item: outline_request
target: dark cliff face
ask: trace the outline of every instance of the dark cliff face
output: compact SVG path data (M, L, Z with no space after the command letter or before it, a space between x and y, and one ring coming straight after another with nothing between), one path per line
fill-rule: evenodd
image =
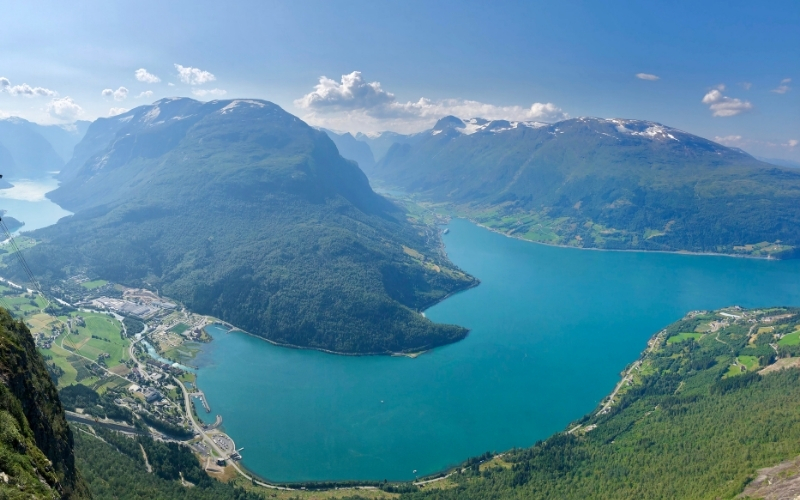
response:
M36 350L33 339L24 323L15 321L5 310L0 309L0 471L5 475L0 477L0 498L61 498L70 499L89 498L89 493L76 469L73 447L73 437L58 397L57 391L48 374L43 360Z

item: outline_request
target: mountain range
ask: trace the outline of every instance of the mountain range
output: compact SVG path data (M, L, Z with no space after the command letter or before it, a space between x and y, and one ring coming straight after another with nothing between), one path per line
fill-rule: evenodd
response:
M66 128L54 125L41 125L19 118L13 117L0 120L0 171L6 179L28 178L33 179L40 178L61 170L66 162L72 157L74 147L82 138L91 123L87 121L79 121Z
M441 119L431 130L410 136L392 145L373 167L364 170L374 183L413 195L452 214L467 217L499 231L535 241L581 247L617 249L676 250L788 257L794 256L800 246L800 171L762 162L744 152L655 122L621 119L575 118L552 124L474 119L465 121L452 116Z
M45 270L45 281L59 280L80 272L130 285L147 284L180 301L194 311L215 316L276 343L348 353L383 353L421 350L462 339L468 331L458 326L434 324L418 312L453 292L474 285L476 280L459 270L440 252L437 236L430 227L410 221L405 210L373 192L365 176L354 162L342 158L328 136L265 100L198 101L178 98L162 100L114 117L95 120L59 175L62 184L47 196L75 214L32 234L40 243L28 251L31 268Z

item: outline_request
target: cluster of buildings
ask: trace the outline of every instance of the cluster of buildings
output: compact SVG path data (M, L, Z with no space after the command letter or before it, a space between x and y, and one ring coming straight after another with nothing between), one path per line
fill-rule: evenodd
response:
M152 301L146 304L135 303L128 300L105 297L100 297L90 301L89 305L100 309L104 309L112 311L122 315L134 317L143 320L151 318L162 310L171 310L177 308L176 304L163 301Z

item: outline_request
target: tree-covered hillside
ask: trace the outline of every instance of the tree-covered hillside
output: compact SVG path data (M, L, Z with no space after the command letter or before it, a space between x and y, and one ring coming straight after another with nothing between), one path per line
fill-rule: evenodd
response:
M396 144L368 175L375 181L419 195L423 200L448 204L447 211L466 216L502 232L537 241L586 247L715 252L791 256L800 245L800 172L761 162L745 153L660 124L634 120L579 118L548 125L478 120L467 122L448 116L425 134L418 134L412 144Z
M0 309L0 499L41 499L62 498L69 499L88 498L89 494L84 483L76 469L73 445L73 436L68 426L55 388L48 374L44 361L36 350L31 334L23 322L14 320L5 309Z
M599 499L603 498L692 499L731 498L741 493L760 469L800 456L800 340L800 308L745 310L733 308L714 312L694 312L655 335L639 360L627 369L617 391L601 403L597 411L573 423L564 431L528 449L513 450L495 458L483 457L470 461L446 479L426 486L408 499Z
M45 271L46 279L64 278L80 272L126 284L146 283L181 301L194 311L210 314L276 342L350 353L378 353L419 350L459 340L467 333L462 327L434 324L417 312L449 294L474 284L475 280L454 267L440 251L434 229L410 223L403 210L374 193L356 164L342 158L328 137L270 102L251 100L198 102L190 99L168 99L93 123L61 175L63 183L50 197L76 214L33 234L41 243L28 251L31 268Z

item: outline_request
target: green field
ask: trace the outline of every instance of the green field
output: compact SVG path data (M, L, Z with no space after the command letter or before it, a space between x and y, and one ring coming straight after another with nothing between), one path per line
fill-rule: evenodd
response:
M676 342L681 342L690 338L698 340L702 337L703 333L688 332L684 332L673 336L667 339L667 344L678 343Z
M100 353L107 353L111 356L106 358L105 362L108 368L112 368L120 364L120 360L125 361L129 359L128 352L129 341L121 337L121 325L116 319L104 314L83 312L79 314L85 319L86 327L81 326L73 329L73 333L64 339L64 345L75 348L76 352L92 360L97 360Z
M189 329L189 326L184 323L178 323L178 324L169 329L169 331L179 335Z
M757 370L759 366L758 357L745 355L736 357L738 364L731 364L724 376L725 378L752 372ZM740 365L743 365L746 369L746 371L742 371Z
M784 346L791 346L800 344L800 330L788 334L781 338L777 345Z
M107 284L107 280L92 280L94 281L90 281L82 283L80 285L88 290L93 290L97 288L101 287Z

